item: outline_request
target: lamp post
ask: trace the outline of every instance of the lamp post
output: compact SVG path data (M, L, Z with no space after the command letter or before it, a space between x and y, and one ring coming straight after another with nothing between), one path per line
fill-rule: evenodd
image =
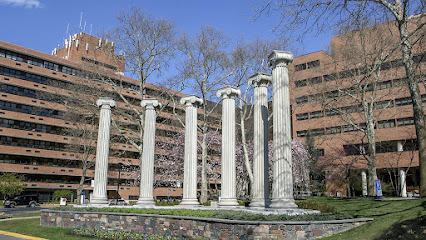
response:
M116 200L116 205L118 205L119 199L118 200L119 196L119 191L120 183L121 169L123 165L124 164L120 163L117 165L119 166L118 169L118 180L117 185Z

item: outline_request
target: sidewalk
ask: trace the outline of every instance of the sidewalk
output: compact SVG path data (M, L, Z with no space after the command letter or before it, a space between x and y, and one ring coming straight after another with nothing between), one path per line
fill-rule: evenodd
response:
M47 239L41 238L24 235L10 232L2 231L0 229L0 240L35 240L49 240Z

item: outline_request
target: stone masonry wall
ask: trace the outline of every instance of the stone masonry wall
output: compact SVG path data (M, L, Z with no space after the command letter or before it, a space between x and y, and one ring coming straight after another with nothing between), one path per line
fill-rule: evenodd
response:
M295 239L313 239L330 235L347 230L364 224L373 219L356 219L325 221L273 222L247 221L191 217L156 215L140 214L118 213L78 212L71 212L48 210L42 210L41 217L41 226L47 226L69 228L75 228L86 227L144 233L164 234L189 238L224 239Z

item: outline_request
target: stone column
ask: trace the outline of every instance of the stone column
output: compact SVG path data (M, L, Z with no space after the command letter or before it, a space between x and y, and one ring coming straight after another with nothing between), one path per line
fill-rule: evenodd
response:
M367 176L365 171L363 171L361 172L362 188L362 196L366 196L368 195L367 188Z
M293 59L292 53L283 51L274 50L269 56L269 64L272 68L273 103L273 147L274 151L273 156L273 160L274 164L273 169L273 186L272 201L270 207L278 209L297 208L293 196L293 186L291 148L291 134L290 107L289 88L288 65Z
M188 97L183 97L180 101L181 104L185 104L186 108L185 127L185 139L184 162L184 172L183 193L183 197L182 201L179 205L185 205L194 206L199 205L197 198L197 123L198 121L197 116L197 112L198 108L195 106L203 104L203 100L195 96L186 96Z
M235 140L236 135L235 126L235 97L240 97L240 90L236 88L230 87L226 87L217 91L217 97L223 97L222 110L222 154L221 167L222 171L221 178L221 198L218 206L237 206L239 205L236 198L236 174L235 151Z
M399 172L400 176L400 181L401 193L401 197L407 198L405 197L407 197L406 182L406 174L404 170L402 169L401 168Z
M100 113L97 146L96 153L95 172L93 194L90 204L108 204L107 190L108 174L108 165L109 149L110 135L111 113L111 108L115 106L115 101L110 98L101 98L95 103L101 108Z
M156 117L156 113L155 108L162 106L157 100L153 99L145 99L141 102L141 106L145 109L145 113L143 143L142 160L141 164L140 189L140 195L138 200L137 205L144 206L151 206L156 205L153 196L154 172L155 141Z
M272 76L270 74L258 73L249 78L249 84L254 87L254 128L253 171L253 178L254 182L253 187L253 197L249 207L256 208L262 208L269 207L270 203L269 192L269 175L268 171L269 167L268 156L268 109L267 88L270 84L272 80Z

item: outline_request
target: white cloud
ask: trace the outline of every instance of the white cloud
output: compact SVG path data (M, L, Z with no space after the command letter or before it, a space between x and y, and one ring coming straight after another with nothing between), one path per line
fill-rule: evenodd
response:
M6 4L10 4L14 6L30 8L40 8L41 6L41 5L40 1L36 0L0 0L0 3Z

